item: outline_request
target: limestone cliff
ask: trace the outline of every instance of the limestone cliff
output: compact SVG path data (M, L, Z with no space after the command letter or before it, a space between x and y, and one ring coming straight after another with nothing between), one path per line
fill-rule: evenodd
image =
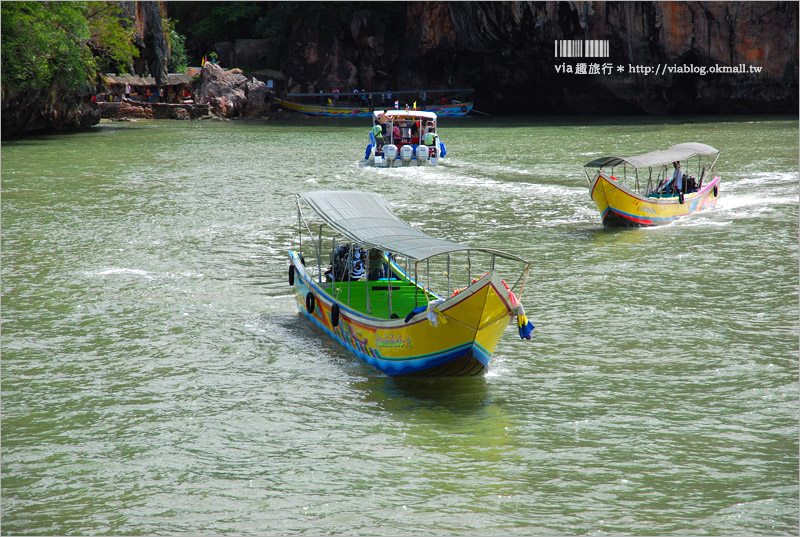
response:
M409 2L404 18L389 20L381 17L379 5L353 14L347 28L338 34L297 21L280 65L287 77L290 91L312 92L333 90L476 87L476 108L492 113L655 113L798 112L798 2L556 2ZM608 40L609 56L555 58L556 40ZM761 70L757 73L711 73L717 66L727 69L742 66ZM574 71L595 63L603 70L596 74L578 74ZM648 67L661 73L631 72ZM557 72L557 66L563 65L573 72ZM683 71L703 68L705 73Z
M135 27L136 43L140 53L133 67L134 72L141 75L149 75L154 77L158 86L167 81L168 73L169 47L162 23L162 17L166 17L166 9L163 2L145 1L127 1L123 3L125 11Z

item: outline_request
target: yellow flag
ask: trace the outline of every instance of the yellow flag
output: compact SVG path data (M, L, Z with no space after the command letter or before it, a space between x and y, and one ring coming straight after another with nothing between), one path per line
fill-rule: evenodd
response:
M414 101L413 106L414 110L415 109L417 108L417 104L416 101Z

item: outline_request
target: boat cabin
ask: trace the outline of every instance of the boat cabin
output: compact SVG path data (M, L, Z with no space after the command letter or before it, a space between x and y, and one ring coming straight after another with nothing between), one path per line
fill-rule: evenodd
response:
M421 144L430 146L435 145L433 141L425 144L426 136L430 133L437 137L437 115L432 112L413 110L408 111L398 110L378 110L373 113L373 126L377 125L381 127L384 145L392 144L398 147L398 151L403 145L417 146Z

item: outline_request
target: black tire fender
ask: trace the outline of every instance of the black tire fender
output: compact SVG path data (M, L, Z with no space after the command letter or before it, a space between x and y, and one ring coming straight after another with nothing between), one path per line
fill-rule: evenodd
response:
M713 189L713 193L714 197L718 197L718 185L714 185Z
M684 204L684 194L681 192L679 192L679 202L680 204Z
M305 301L306 309L309 314L313 314L315 307L315 298L312 292L308 292Z
M288 273L288 282L290 286L294 285L295 274L295 270L293 264L289 266Z
M331 320L331 325L336 328L339 324L340 316L340 308L338 304L334 303L331 308L331 312L330 316Z

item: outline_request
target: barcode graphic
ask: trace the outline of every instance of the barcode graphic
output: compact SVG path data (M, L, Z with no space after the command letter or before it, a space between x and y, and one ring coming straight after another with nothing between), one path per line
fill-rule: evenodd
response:
M585 57L609 57L609 40L586 40L585 43Z
M555 40L555 57L609 57L609 40Z
M581 57L583 54L583 40L555 40L555 57Z

